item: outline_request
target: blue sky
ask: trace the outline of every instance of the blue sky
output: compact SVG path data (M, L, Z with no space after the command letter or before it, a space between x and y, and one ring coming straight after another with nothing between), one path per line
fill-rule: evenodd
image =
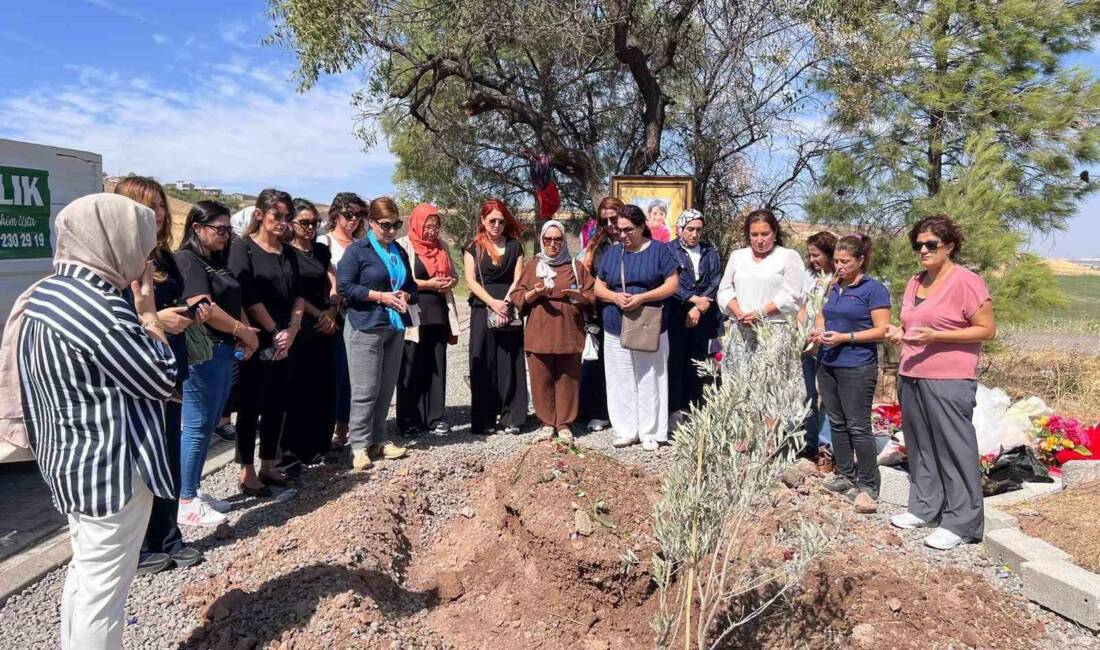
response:
M383 144L365 152L355 133L357 122L350 94L362 85L354 74L325 79L304 96L296 92L293 56L279 48L259 45L270 29L263 0L155 2L132 0L50 0L18 3L18 11L4 11L0 29L0 69L4 70L6 92L0 95L0 137L100 152L106 173L139 172L167 181L186 180L251 193L271 184L316 201L328 202L336 192L351 190L369 197L391 192L394 158ZM1071 257L1100 256L1100 196L1095 195L1082 206L1067 232L1033 238L1032 248L1043 254ZM1100 71L1100 56L1081 57L1081 63Z

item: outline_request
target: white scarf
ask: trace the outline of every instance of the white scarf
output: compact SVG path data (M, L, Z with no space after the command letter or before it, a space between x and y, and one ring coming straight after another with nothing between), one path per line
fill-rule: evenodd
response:
M568 263L571 259L565 227L558 220L549 220L541 227L539 240L540 244L540 252L537 256L537 262L535 272L537 277L541 279L547 289L553 289L556 273L552 267ZM557 228L563 237L562 247L557 256L551 258L547 253L542 240L549 228Z

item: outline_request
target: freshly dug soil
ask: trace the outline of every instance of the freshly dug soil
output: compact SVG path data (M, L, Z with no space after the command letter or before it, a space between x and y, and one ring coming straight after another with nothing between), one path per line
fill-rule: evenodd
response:
M1096 505L1100 499L1100 482L1093 482L1071 490L1064 490L1018 504L1008 509L1019 521L1021 529L1027 534L1044 540L1068 553L1076 564L1093 572L1100 572L1100 519L1095 516Z
M181 641L183 647L216 649L353 647L410 648L652 648L651 621L658 604L648 564L657 547L650 521L660 490L659 477L595 452L581 452L542 442L488 468L477 457L452 461L446 471L416 456L403 462L388 481L334 471L316 477L325 483L313 489L342 495L311 511L270 528L240 544L226 570L213 580L188 587L184 597L206 621ZM761 544L778 522L797 511L820 520L823 512L842 523L843 533L835 546L782 601L727 639L726 647L1032 648L1044 631L1032 620L1021 600L993 587L975 573L932 565L904 554L897 534L853 513L846 502L824 495L811 478L797 491L779 492L759 513Z

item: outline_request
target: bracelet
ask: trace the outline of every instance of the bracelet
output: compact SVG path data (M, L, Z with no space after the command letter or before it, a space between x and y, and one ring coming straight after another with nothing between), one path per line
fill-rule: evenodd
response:
M238 319L238 321L235 321L235 322L231 335L232 336L236 337L239 332L241 328L241 323Z

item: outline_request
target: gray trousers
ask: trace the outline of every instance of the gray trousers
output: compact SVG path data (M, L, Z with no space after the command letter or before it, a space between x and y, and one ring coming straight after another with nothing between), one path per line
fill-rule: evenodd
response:
M964 538L981 541L984 531L984 510L981 475L975 430L972 421L976 398L976 380L921 379L899 377L899 397L903 420L902 426L907 454L911 486L908 502L908 512L926 521L940 520L940 526Z
M352 449L365 449L372 444L380 444L388 440L386 421L397 381L402 360L404 333L387 327L360 331L348 325L344 331L351 388L351 406L349 422L349 439Z
M880 489L881 479L877 458L877 449L871 425L871 412L877 379L878 367L876 362L864 366L852 368L839 368L820 364L817 371L817 384L831 427L836 472L858 484L870 488L877 495Z

